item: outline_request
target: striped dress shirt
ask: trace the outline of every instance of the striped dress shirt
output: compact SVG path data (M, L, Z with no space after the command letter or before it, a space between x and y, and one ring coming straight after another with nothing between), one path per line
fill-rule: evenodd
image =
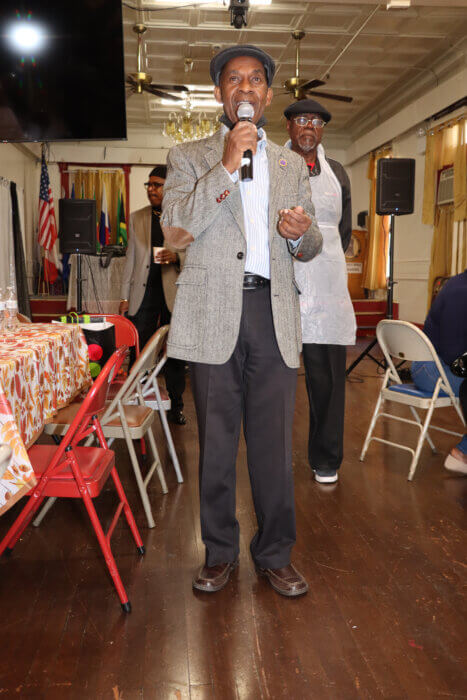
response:
M269 198L269 172L266 148L267 143L265 131L259 128L258 133L260 137L257 146L257 152L253 156L253 170L254 176L252 182L239 182L244 216L244 223L247 245L247 251L245 263L245 272L256 274L270 280L269 239L269 222L268 218ZM233 182L238 182L238 171L229 174ZM225 132L228 129L224 126Z

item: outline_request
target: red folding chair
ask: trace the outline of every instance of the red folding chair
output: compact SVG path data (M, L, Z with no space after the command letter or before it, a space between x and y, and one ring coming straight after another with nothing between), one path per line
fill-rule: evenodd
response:
M90 317L95 317L100 318L105 316L106 321L113 324L115 328L115 337L116 347L118 348L124 345L134 348L135 360L139 357L140 352L139 339L139 334L134 324L127 317L117 314L89 314ZM108 398L111 399L116 395L125 381L125 377L115 377L110 390ZM141 452L144 462L147 457L147 452L144 438L141 438L140 443Z
M98 417L104 410L109 385L121 366L128 349L124 346L113 353L89 391L65 435L59 445L33 445L28 453L38 483L29 493L29 500L0 544L0 553L11 554L13 548L46 497L82 498L94 529L121 602L124 612L131 612L131 606L121 580L110 546L110 540L122 510L125 516L140 554L144 555L145 551L142 541L116 469L114 452L108 448ZM101 492L110 474L112 478L120 500L107 533L104 532L92 502ZM78 446L79 442L95 432L101 447Z

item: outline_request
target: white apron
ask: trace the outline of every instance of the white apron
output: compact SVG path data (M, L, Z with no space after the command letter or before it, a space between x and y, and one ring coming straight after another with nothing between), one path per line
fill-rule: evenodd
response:
M310 177L310 182L316 219L323 238L322 252L312 260L305 263L294 261L295 278L301 291L300 303L303 343L348 345L355 343L356 329L355 316L347 285L347 272L345 259L338 227L342 213L342 191L340 183L325 158L324 148L319 144L317 151L321 171L319 175Z

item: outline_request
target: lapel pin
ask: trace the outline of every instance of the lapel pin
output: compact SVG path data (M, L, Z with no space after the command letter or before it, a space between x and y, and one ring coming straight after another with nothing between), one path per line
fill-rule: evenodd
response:
M279 160L279 164L281 167L285 167L287 166L287 162L286 159L282 158Z

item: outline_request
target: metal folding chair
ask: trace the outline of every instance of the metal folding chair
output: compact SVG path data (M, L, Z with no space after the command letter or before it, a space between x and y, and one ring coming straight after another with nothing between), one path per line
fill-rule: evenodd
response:
M115 438L125 439L148 523L150 529L155 526L148 494L148 487L153 475L157 472L164 495L168 491L164 474L152 430L155 414L152 408L145 403L141 388L141 381L147 374L151 375L154 369L159 363L167 332L169 326L164 326L151 337L131 369L130 373L113 398L106 405L100 420L103 433L111 445ZM45 432L54 435L63 435L78 409L78 404L72 404L57 413L52 422L46 425ZM153 461L144 478L141 473L138 458L135 451L133 441L147 436L150 445ZM54 502L50 500L33 523L38 526Z
M165 391L159 386L158 377L167 360L166 343L169 326L164 326L160 330L165 329L162 337L163 342L159 356L159 360L152 371L142 378L141 387L145 404L158 411L168 446L178 483L183 483L183 478L168 422L166 412L170 407L170 399L165 395Z
M461 437L462 434L430 424L434 409L451 406L456 410L463 425L464 421L460 407L434 347L428 337L415 325L405 321L393 320L383 320L378 323L376 331L378 342L385 357L388 369L385 374L382 388L378 397L360 457L363 462L371 440L381 442L408 451L413 455L407 480L412 481L417 465L421 449L426 439L434 453L436 449L428 433L428 428ZM401 380L392 358L408 361L427 361L434 362L440 374L432 393L421 391L413 383L405 384ZM411 447L373 436L376 421L381 416L416 426L421 431L415 450ZM381 408L384 401L407 405L415 419L413 420L385 412ZM416 410L417 408L426 409L427 413L423 424Z
M124 612L130 612L131 606L119 574L110 546L110 540L122 510L131 531L139 553L143 555L145 550L138 530L115 466L115 454L108 447L98 416L104 410L108 387L122 363L127 351L127 347L122 347L111 356L76 412L74 418L59 445L33 445L28 454L38 483L29 493L28 501L0 544L0 553L10 553L45 498L81 498L84 503L115 586ZM92 502L101 492L109 476L112 477L119 499L119 503L107 532L104 532ZM79 446L80 442L95 434L100 447Z

